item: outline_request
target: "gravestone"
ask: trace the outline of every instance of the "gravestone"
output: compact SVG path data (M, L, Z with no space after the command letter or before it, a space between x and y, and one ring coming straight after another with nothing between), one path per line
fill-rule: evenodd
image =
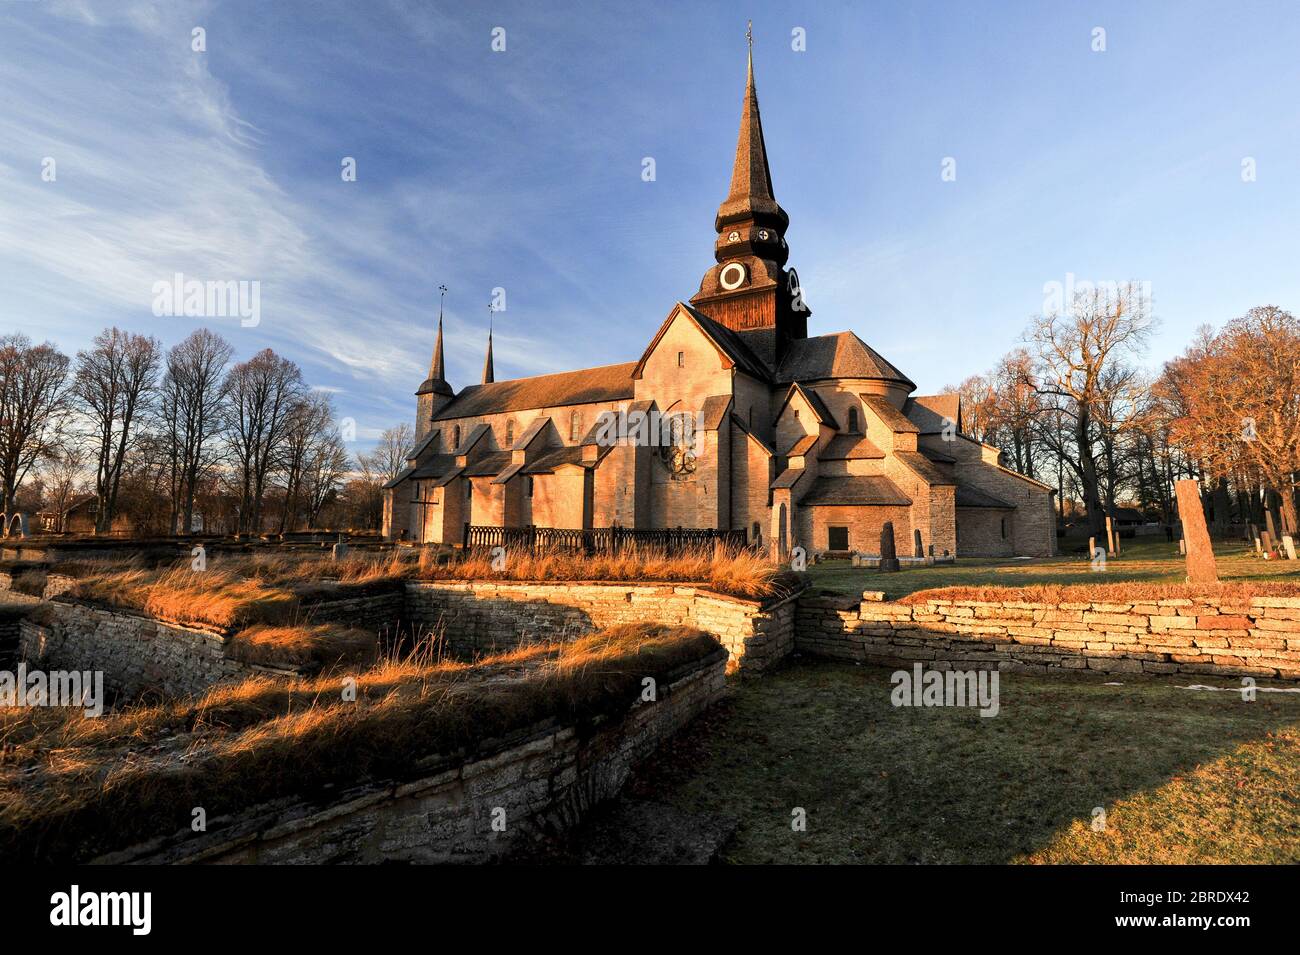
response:
M348 550L348 544L340 541L332 546L332 559L336 561L343 559L347 556Z
M1248 522L1247 527L1247 541L1257 541L1259 532L1257 526L1252 522Z
M1096 541L1095 537L1090 537L1088 541L1088 559L1091 560L1095 559L1096 551Z
M1186 555L1186 546L1185 539L1180 538L1179 543L1179 551L1180 555Z
M1296 560L1296 551L1294 541L1292 535L1284 535L1282 539L1283 547L1287 560Z
M914 557L920 559L924 558L925 554L922 538L922 532L918 529L914 529Z
M1260 540L1263 554L1267 560L1273 549L1273 542L1269 531L1266 530L1261 532Z
M1192 479L1185 479L1175 482L1179 513L1183 525L1186 550L1187 577L1188 582L1197 584L1218 582L1217 568L1205 518L1198 481Z
M881 555L879 569L883 572L895 572L901 569L896 554L893 525L891 521L887 521L882 525L881 538Z
M1265 509L1265 515L1266 525L1270 540L1278 540L1278 531L1274 519L1272 509Z
M1255 535L1254 540L1254 548L1257 555L1262 552L1261 541L1259 537Z
M1115 557L1116 551L1116 543L1113 525L1113 521L1111 517L1107 515L1105 524L1108 554Z

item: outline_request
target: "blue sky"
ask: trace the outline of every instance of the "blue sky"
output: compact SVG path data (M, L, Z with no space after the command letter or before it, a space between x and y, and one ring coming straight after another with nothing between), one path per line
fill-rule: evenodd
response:
M1149 281L1161 327L1148 356L1153 365L1182 350L1199 324L1219 324L1260 303L1300 309L1300 94L1300 9L1293 3L760 3L464 4L400 1L0 0L0 330L18 330L73 352L109 323L178 342L197 320L152 315L152 284L173 275L261 282L261 324L211 320L244 358L267 345L301 363L310 382L334 392L340 414L357 419L360 448L382 428L414 416L412 394L428 367L440 283L447 285L447 373L456 387L479 380L491 290L507 290L495 337L497 379L635 359L675 301L690 298L712 260L713 214L726 191L743 93L746 17L753 17L757 83L777 198L792 217L788 240L812 311L811 334L852 329L930 392L993 365L1042 306L1045 282L1079 279ZM342 181L342 157L357 159L357 182ZM192 28L205 29L207 52L191 51ZM506 52L491 50L493 27L505 28ZM956 159L956 181L940 180L944 157ZM1258 181L1242 182L1243 158L1255 160ZM1106 52L1092 51L1094 27L1105 28ZM806 52L791 50L794 28L806 31ZM655 158L656 181L640 177L645 156ZM56 181L41 179L45 158L56 160Z

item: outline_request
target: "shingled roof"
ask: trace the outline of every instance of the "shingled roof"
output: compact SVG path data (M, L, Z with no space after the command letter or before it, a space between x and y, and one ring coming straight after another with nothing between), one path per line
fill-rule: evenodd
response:
M642 367L652 353L669 326L678 309L682 309L712 342L722 355L736 367L752 377L765 382L771 380L771 369L753 352L740 335L687 304L679 301L663 322L641 358L634 366L631 377L639 377Z
M955 504L959 507L974 507L1004 509L1015 509L1016 505L1009 503L970 485L958 485L955 494Z
M552 374L468 386L434 416L435 420L482 416L497 413L549 408L579 404L611 402L633 398L634 386L631 375L637 363L626 363Z
M839 378L858 378L894 381L915 389L915 384L894 366L852 332L841 332L832 334L788 341L785 354L775 374L775 381L779 383Z
M903 407L903 414L919 427L921 434L935 434L942 433L946 419L953 422L955 431L960 431L960 396L955 393L909 397Z
M841 476L819 477L808 492L798 501L801 506L836 505L885 505L908 506L913 502L887 477L879 476L856 475L852 476Z

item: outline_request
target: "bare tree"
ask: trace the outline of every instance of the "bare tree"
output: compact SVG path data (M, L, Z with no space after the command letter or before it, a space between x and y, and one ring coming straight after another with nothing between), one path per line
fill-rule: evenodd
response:
M59 440L67 409L69 359L49 343L34 346L25 335L8 335L0 338L0 511L7 514L14 506L19 487L38 460L53 453Z
M92 450L96 458L95 491L98 503L95 533L103 533L111 529L125 460L132 443L138 436L137 422L146 413L156 385L162 347L156 339L125 332L114 327L101 332L93 341L89 350L79 352L73 388L90 428Z
M73 443L63 443L51 453L41 470L45 488L46 506L57 515L52 530L57 533L63 533L66 513L83 487L87 457L85 450Z
M281 469L285 499L281 515L280 530L292 529L305 502L305 472L313 463L320 446L327 441L333 428L334 410L328 394L312 393L296 401L290 412L285 438ZM311 514L307 522L311 525Z
M280 464L293 409L305 392L301 372L296 364L265 349L246 362L235 365L226 377L226 388L229 398L226 417L226 431L236 470L233 476L239 501L239 532L255 533L261 530L263 506L268 478Z
M169 462L172 532L189 533L192 526L196 489L208 471L217 462L219 449L216 439L226 422L222 414L222 404L226 396L225 370L234 350L221 336L201 327L168 351L161 393L161 419L164 443Z
M1065 459L1075 471L1083 496L1090 531L1098 535L1105 524L1094 441L1098 417L1104 413L1108 372L1127 355L1140 352L1154 324L1136 283L1110 290L1099 289L1077 295L1068 314L1054 313L1035 317L1027 333L1039 365L1040 394L1055 401L1054 408L1069 419L1074 455Z

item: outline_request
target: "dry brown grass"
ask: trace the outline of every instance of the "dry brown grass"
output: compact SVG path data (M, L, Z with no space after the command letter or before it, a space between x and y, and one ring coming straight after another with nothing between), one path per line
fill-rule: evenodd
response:
M630 547L617 554L584 555L561 551L507 552L505 570L494 570L491 553L480 551L457 554L447 563L438 563L432 550L422 554L417 576L424 580L453 579L491 580L496 579L544 582L567 581L666 582L703 584L720 593L754 599L770 598L782 588L777 568L765 558L747 549L716 551L710 547L670 556L656 549Z
M581 724L625 711L638 699L645 676L662 681L683 665L718 651L717 640L695 629L638 625L607 630L567 644L537 645L483 659L476 665L387 659L367 670L355 671L356 701L344 700L340 673L286 685L259 678L215 689L198 698L85 719L78 711L28 711L0 716L0 740L11 755L0 777L0 859L50 862L81 860L154 836L186 829L193 806L204 806L210 820L278 797L322 794L326 788L416 775L416 761L440 753L454 760L508 734L550 719Z
M897 603L912 605L934 600L966 600L991 602L1012 601L1054 604L1103 602L1112 603L1152 602L1164 599L1187 599L1197 597L1239 600L1246 604L1253 597L1276 596L1292 597L1300 596L1300 582L1261 582L1250 581L1203 585L1168 583L1124 582L1089 584L1049 584L1020 586L1013 588L993 586L957 586L918 591L900 598Z
M286 626L272 626L257 624L233 634L227 642L227 656L246 663L279 666L318 666L354 665L372 661L378 656L378 642L375 634L358 628L329 624Z

